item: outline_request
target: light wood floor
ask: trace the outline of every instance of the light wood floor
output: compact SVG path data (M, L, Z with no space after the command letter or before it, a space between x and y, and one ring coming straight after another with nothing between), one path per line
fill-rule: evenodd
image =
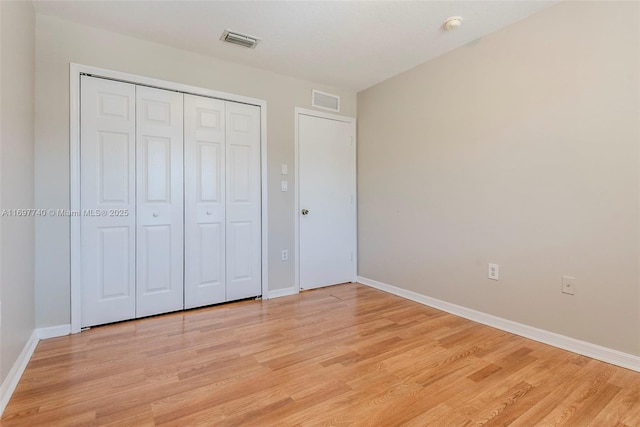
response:
M519 426L640 426L640 374L487 327L360 285L347 284L268 301L249 301L95 328L77 335L41 341L5 412L1 426L69 426L73 425L174 426L319 426L323 425L424 426L508 425Z

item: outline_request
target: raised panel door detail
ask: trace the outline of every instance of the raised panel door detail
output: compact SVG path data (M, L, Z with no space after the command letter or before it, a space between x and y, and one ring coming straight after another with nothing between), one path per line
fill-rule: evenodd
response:
M223 302L226 300L226 227L225 223L226 171L226 150L225 137L226 121L224 101L192 95L185 95L185 276L185 307L190 308Z
M80 216L80 255L81 307L81 326L85 327L135 318L135 216L136 212L135 195L135 118L132 113L135 109L135 85L85 76L81 76L80 145L80 209L85 210L107 210L111 209L128 210L130 215L114 216Z
M154 125L162 125L171 126L171 104L168 102L162 102L145 99L143 102L144 116L144 120L148 122L153 122Z
M137 285L141 287L144 294L170 291L172 287L171 272L172 261L171 246L171 226L168 225L144 226L144 242L143 249L144 253L142 259L138 261L144 264L140 267L146 273L140 276L143 281Z
M232 125L231 128L233 132L246 134L250 133L252 128L251 124L252 118L251 116L245 114L231 113L230 118L231 116L231 121Z
M100 185L99 203L102 204L114 203L119 204L128 204L129 200L130 184L129 180L130 158L131 149L130 142L130 135L126 133L107 132L102 131L98 132L99 144L99 165L98 170Z
M147 202L170 202L171 196L170 197L171 180L172 176L171 171L171 138L165 137L161 137L143 136L144 152L143 166L146 192L146 198Z
M199 231L200 249L201 257L208 261L200 263L200 276L196 286L200 287L211 286L224 283L221 276L223 270L221 263L224 258L220 242L224 241L222 236L223 228L220 223L208 223L206 224L199 224Z
M130 109L130 97L127 95L123 95L111 93L99 92L98 95L98 115L104 117L118 118L126 120L130 119L129 113Z
M231 193L229 198L234 202L250 202L252 194L251 187L253 183L251 179L256 172L252 170L252 147L248 146L231 145L229 148L230 152L230 172L229 176Z
M197 141L197 151L198 193L198 201L203 202L220 203L221 185L223 178L221 175L221 143Z
M228 239L230 252L232 252L231 263L229 274L230 280L234 281L251 279L253 275L252 270L252 257L253 243L252 222L231 222L229 228L230 235Z
M136 316L140 317L179 310L184 307L184 284L183 269L184 255L183 190L184 186L183 171L183 94L160 89L136 86L137 103L136 107L137 125L136 140L137 158L137 232L136 236L137 266Z
M130 235L132 231L129 227L103 227L96 230L99 234L98 239L99 260L100 292L100 299L126 298L130 296L129 278L132 267L129 260L130 247L129 247Z
M201 128L207 128L213 130L221 130L221 119L220 121L221 114L220 110L201 108L196 108L197 116L197 126Z

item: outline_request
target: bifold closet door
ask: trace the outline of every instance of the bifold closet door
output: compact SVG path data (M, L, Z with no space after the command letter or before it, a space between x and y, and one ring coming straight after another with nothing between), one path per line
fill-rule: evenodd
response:
M185 112L185 211L185 308L192 308L226 301L225 274L225 164L225 101L191 95L184 95Z
M226 295L228 301L261 295L261 243L260 138L260 107L232 102L226 102L226 223Z
M92 77L83 76L81 80L81 207L84 211L81 217L82 326L90 326L261 295L261 212L260 111L259 107Z
M81 196L81 269L82 291L81 326L85 327L129 319L136 317L135 275L136 270L135 249L135 221L136 217L135 192L135 148L136 144L135 101L136 86L82 75L81 80Z
M185 96L185 307L190 308L256 296L262 294L261 283L260 116L260 107L190 95Z
M136 316L140 317L183 309L183 181L183 94L171 91L137 86L136 107L137 124L136 139L137 212L136 249L137 254L136 265L137 274L136 287Z

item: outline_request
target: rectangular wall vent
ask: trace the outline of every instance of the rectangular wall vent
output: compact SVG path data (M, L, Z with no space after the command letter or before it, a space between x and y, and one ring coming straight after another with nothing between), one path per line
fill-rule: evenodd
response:
M254 49L260 40L259 38L231 31L232 30L225 29L220 39L221 40L230 43Z
M316 90L312 90L312 106L318 108L336 112L340 112L340 98L339 96L323 92Z

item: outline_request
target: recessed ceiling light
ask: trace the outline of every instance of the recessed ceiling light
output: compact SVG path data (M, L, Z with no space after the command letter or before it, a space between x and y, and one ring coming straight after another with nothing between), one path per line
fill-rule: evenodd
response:
M220 39L221 40L230 43L242 46L249 48L254 49L260 40L259 38L252 36L232 31L226 28Z
M461 26L463 19L461 16L452 16L445 21L443 25L443 28L448 31L452 31L455 30Z

